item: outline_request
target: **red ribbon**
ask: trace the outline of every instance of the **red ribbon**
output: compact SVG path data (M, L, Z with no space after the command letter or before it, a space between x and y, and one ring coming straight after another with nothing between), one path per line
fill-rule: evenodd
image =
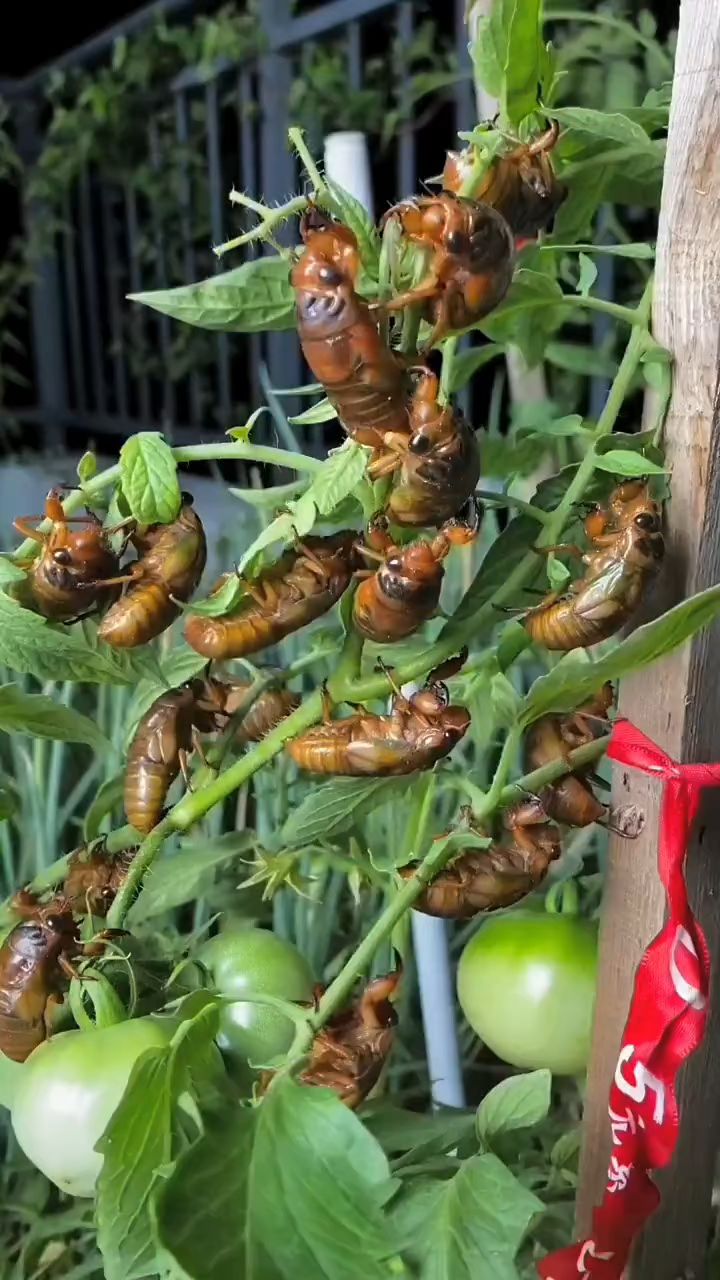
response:
M659 873L667 895L668 921L648 948L638 966L633 997L609 1098L612 1150L604 1199L593 1215L591 1238L544 1258L537 1268L543 1280L621 1280L636 1235L659 1203L660 1194L649 1173L670 1163L680 1129L674 1081L680 1066L699 1045L705 1031L710 967L709 951L703 931L692 914L683 873L689 835L698 810L702 787L720 784L720 765L678 764L626 720L615 723L608 754L614 760L662 779L665 783L660 824Z

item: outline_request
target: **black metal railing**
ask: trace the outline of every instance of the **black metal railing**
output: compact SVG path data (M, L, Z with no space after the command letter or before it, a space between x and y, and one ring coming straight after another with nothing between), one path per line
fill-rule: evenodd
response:
M236 231L227 194L234 183L270 202L285 200L301 179L286 143L289 92L309 41L341 40L346 51L349 85L363 86L364 42L372 24L384 23L387 35L409 43L420 11L414 0L334 0L293 16L291 0L261 0L265 52L239 65L220 61L211 71L188 68L166 89L173 108L177 143L187 145L196 102L204 107L203 165L184 172L181 191L182 278L169 278L161 231L153 237L153 207L145 207L130 183L113 183L88 170L68 197L64 227L36 270L30 296L32 362L35 402L21 413L41 446L70 448L78 435L100 438L160 427L178 441L219 436L262 398L258 372L265 361L272 385L290 387L303 380L300 353L293 333L245 336L207 335L202 366L190 362L179 374L170 368L176 322L126 303L125 294L189 282L204 274L193 224L192 183L207 182L211 237L216 244ZM42 146L41 105L43 85L53 70L93 66L110 56L117 37L134 34L163 14L181 21L191 10L190 0L171 0L146 8L24 80L3 86L16 114L20 147L30 165ZM391 200L416 189L419 178L428 176L427 159L417 164L423 136L408 126L401 128L390 164L384 157L382 199ZM447 143L456 129L469 127L473 117L471 81L466 75L453 88ZM462 0L452 0L451 26L461 67L467 65ZM163 161L153 119L148 122L148 163L161 168ZM134 326L134 350L153 353L153 369L134 359L127 340L128 324ZM151 255L139 256L141 233L155 247ZM41 206L27 204L26 220L45 216ZM237 256L217 269L240 265Z

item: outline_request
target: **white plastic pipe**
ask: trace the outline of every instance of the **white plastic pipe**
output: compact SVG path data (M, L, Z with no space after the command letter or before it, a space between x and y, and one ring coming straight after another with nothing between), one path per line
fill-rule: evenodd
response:
M359 131L339 131L327 135L324 142L324 156L325 172L328 177L357 198L372 216L374 206L372 181L367 140L366 135Z
M455 996L450 959L446 921L411 910L411 918L425 1041L433 1104L461 1108L465 1106L465 1097L455 1015Z

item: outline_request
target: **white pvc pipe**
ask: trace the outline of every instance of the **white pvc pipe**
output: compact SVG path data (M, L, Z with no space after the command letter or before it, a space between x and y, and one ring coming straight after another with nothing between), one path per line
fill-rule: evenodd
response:
M465 1106L465 1097L455 1015L455 995L450 958L446 921L411 910L411 918L425 1041L433 1104L461 1108Z
M366 135L359 131L339 131L327 135L324 141L324 162L326 175L358 199L372 215L374 206L372 181Z

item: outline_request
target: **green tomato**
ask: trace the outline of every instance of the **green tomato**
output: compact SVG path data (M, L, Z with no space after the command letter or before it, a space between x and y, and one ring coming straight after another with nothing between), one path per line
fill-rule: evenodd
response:
M11 1110L12 1125L19 1145L33 1164L63 1191L76 1196L92 1196L104 1157L93 1149L106 1128L121 1099L136 1060L148 1049L166 1047L177 1027L176 1020L146 1017L87 1032L74 1030L57 1034L34 1050L21 1068Z
M293 945L265 929L245 928L232 932L222 933L206 942L199 950L196 958L207 968L217 993L227 997L239 997L246 994L277 996L293 1002L309 1002L312 998L314 981L308 962ZM294 1023L279 1010L266 1005L238 1001L221 1008L218 1044L229 1059L244 1063L262 1064L287 1051L291 1046L294 1034Z
M585 1070L590 1049L597 966L597 928L593 923L568 915L546 913L542 915L521 911L487 921L469 941L462 954L458 970L457 987L460 1005L473 1030L498 1057L522 1069L546 1068L557 1074L575 1074Z

